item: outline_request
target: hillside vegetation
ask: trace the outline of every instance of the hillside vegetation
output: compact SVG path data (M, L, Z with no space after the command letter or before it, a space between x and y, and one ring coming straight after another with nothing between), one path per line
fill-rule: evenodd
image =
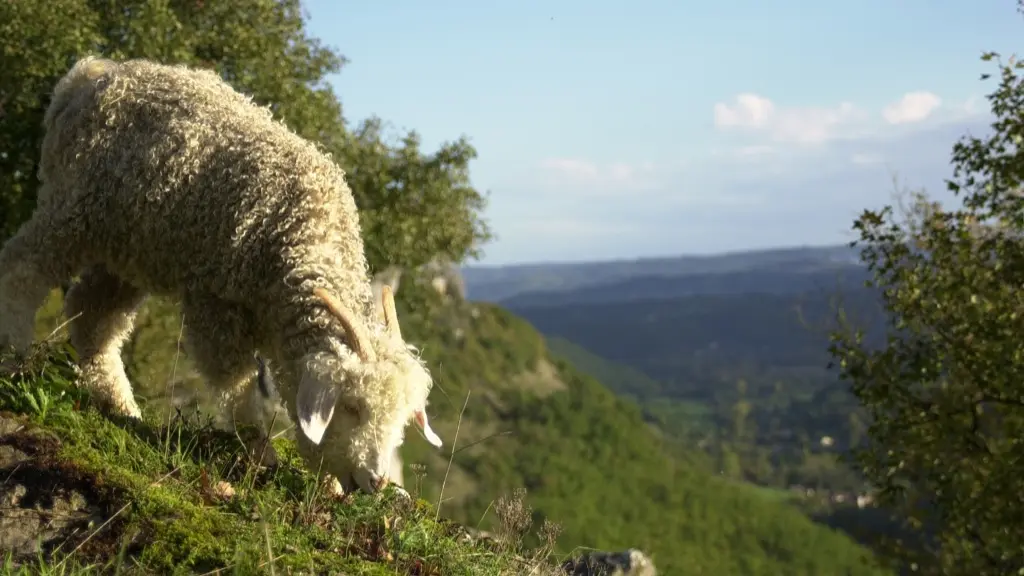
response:
M525 488L535 526L547 518L563 527L555 552L564 554L580 546L607 549L638 547L649 553L664 574L766 575L785 574L882 574L870 564L870 555L845 536L814 523L796 509L749 486L730 482L709 472L699 456L671 456L656 432L643 421L640 409L549 354L543 340L525 321L493 305L459 303L402 310L410 340L420 345L438 380L431 401L432 423L455 451L450 471L447 452L441 455L411 432L404 449L406 485L429 502L440 502L440 515L468 525L501 530L492 502L518 488ZM186 358L174 352L181 325L169 304L154 300L148 304L129 359L140 396L150 399L144 410L156 417L166 413L172 399L167 390L169 375L175 388L186 391L200 387ZM51 331L59 302L56 295L40 316L40 333ZM199 395L190 404L205 412L210 406ZM541 544L537 536L526 536L527 545ZM187 395L176 391L179 402Z
M4 498L0 536L4 549L0 574L209 574L225 572L236 574L320 574L511 575L536 572L544 575L557 573L544 547L526 558L517 545L487 546L468 537L461 527L437 518L428 502L405 499L388 489L382 496L353 496L342 501L327 497L307 471L290 441L281 439L274 443L281 461L273 471L252 465L236 436L215 430L198 418L163 418L150 412L141 424L110 420L97 412L74 386L69 354L53 348L23 367L23 373L0 379L0 471L5 476L0 491ZM519 531L523 518L505 513L505 524Z

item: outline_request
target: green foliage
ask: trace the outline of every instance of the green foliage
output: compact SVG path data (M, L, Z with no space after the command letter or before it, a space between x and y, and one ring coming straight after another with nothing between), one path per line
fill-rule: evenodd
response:
M348 173L361 211L371 268L378 271L393 265L414 268L438 257L456 261L475 255L477 246L491 235L480 215L486 199L469 183L468 166L476 153L465 138L444 145L433 154L422 153L416 133L408 133L396 146L381 135L381 122L373 117L351 132L346 126L337 97L325 79L341 69L345 58L306 34L299 0L242 0L236 3L199 0L58 0L54 2L0 2L0 178L0 240L10 237L34 210L37 185L35 174L42 133L41 119L54 83L77 58L93 52L119 59L142 57L215 69L236 88L251 95L302 136L321 143Z
M339 162L347 171L347 179L355 194L367 245L367 256L372 264L391 263L414 269L436 258L455 262L478 255L477 246L491 238L487 224L480 219L486 200L470 183L468 165L478 154L466 138L443 144L437 152L427 155L422 154L419 134L412 131L400 139L400 145L389 148L380 119L370 118L346 137L343 144L334 149Z
M1024 133L1024 82L1019 75L1020 62L1000 63L999 86L988 96L995 119L990 137L965 137L953 147L954 176L948 187L962 200L962 206L949 210L919 194L901 219L890 206L880 211L865 211L855 223L864 260L876 276L872 284L881 290L890 321L890 336L883 347L868 346L855 330L836 332L832 351L845 377L870 414L869 444L858 453L867 478L882 488L882 501L903 511L914 524L938 532L932 546L910 555L921 565L940 574L999 575L1017 573L1024 563L1024 458L1024 354L1020 339L1024 320L1024 253L1021 232L1024 227L1024 159L1020 147Z
M98 40L96 14L87 7L85 0L56 0L52 2L0 2L0 88L0 241L10 237L34 209L36 188L35 170L36 160L41 143L42 96L52 90L55 79L65 72L76 55L87 52Z

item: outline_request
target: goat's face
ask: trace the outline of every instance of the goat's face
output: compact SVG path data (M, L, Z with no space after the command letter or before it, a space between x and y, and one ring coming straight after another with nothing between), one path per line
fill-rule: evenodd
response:
M324 470L335 476L347 490L358 487L368 492L376 491L385 484L393 453L403 444L405 425L415 422L431 444L440 447L443 443L430 427L426 412L427 399L432 383L430 374L413 349L405 344L399 331L391 291L387 288L382 295L386 329L373 341L364 327L326 292L317 292L344 327L348 346L355 354L346 354L341 351L319 353L308 359L301 372L296 401L300 433L322 449Z

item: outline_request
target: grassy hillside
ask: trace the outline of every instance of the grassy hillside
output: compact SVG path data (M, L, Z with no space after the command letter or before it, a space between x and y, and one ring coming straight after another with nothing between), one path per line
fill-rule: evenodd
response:
M341 501L325 496L313 477L305 471L291 441L280 439L274 442L282 463L272 472L251 464L235 436L213 429L198 419L177 417L167 421L151 413L143 424L115 422L99 414L73 385L67 354L54 353L36 359L19 375L0 378L0 494L5 504L0 509L0 574L215 574L390 574L515 575L536 571L544 575L559 574L546 547L525 555L512 538L507 545L490 546L468 537L461 527L437 518L428 502L408 500L387 489L381 496L356 495ZM505 526L517 526L518 516L505 514ZM39 544L42 553L31 552Z
M581 546L618 550L632 545L649 552L665 574L793 574L876 574L865 551L843 535L816 525L795 509L747 485L730 482L709 473L696 456L690 459L671 456L655 431L644 422L640 409L550 354L538 333L525 321L497 307L464 303L430 308L433 312L416 314L400 309L406 338L420 345L436 376L437 387L431 398L432 424L456 453L437 453L411 431L405 447L406 485L432 503L440 501L440 514L462 523L491 529L498 525L492 502L523 487L536 524L546 518L561 524L563 530L555 552L565 553ZM131 346L131 368L140 395L149 399L144 410L158 418L173 402L206 410L207 404L187 360L175 352L181 323L167 304L153 301L143 315L140 331ZM55 300L41 317L40 332L48 331L54 323Z

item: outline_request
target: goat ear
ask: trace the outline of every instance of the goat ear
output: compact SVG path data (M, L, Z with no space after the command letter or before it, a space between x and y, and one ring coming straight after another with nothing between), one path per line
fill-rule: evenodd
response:
M443 443L441 439L431 428L425 411L421 410L416 410L414 414L415 421L422 431L427 440L433 445L438 448L442 447Z
M323 383L308 373L303 373L298 389L296 403L300 429L305 436L315 444L319 445L334 414L339 392L334 385Z

